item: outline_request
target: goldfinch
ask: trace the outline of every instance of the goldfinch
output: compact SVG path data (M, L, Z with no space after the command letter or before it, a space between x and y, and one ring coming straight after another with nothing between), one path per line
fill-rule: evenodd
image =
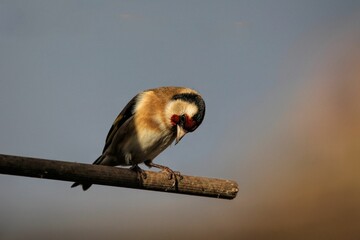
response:
M115 120L107 136L104 148L102 154L93 164L99 165L118 166L131 166L134 171L143 172L137 165L143 162L146 166L159 168L170 173L170 177L175 173L168 167L153 163L153 159L159 155L164 150L175 140L175 145L189 132L196 130L203 120L205 113L205 102L198 92L192 89L183 87L161 87L144 91L134 96L120 113ZM72 186L73 188L81 184L84 191L88 189L91 185L90 183L83 183L75 182Z

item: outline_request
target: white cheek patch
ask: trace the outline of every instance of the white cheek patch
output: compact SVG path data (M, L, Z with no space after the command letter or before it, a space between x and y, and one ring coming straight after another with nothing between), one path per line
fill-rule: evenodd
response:
M180 100L176 100L169 103L166 107L165 112L168 119L170 119L173 114L181 115L183 114L187 114L190 118L194 116L198 111L198 107L194 104L193 103L185 102Z
M184 114L185 112L190 118L194 116L198 111L198 107L194 104L187 104L186 107Z

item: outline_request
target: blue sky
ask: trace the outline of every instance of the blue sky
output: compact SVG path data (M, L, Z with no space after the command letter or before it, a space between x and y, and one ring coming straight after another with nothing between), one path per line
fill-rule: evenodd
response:
M203 95L207 105L205 120L195 133L188 134L179 145L170 148L159 156L155 161L187 174L232 179L246 185L253 172L248 172L250 161L244 159L248 150L254 148L258 140L271 131L291 102L293 93L302 82L302 76L291 77L295 70L299 71L317 61L316 57L333 34L360 11L359 1L191 1L15 1L0 1L0 146L0 153L90 163L101 153L107 132L118 113L135 94L145 89L168 85L188 86L197 90ZM95 186L85 193L78 189L70 189L70 183L1 175L0 180L1 197L0 218L0 237L16 239L26 235L35 237L47 233L60 234L60 229L68 230L71 237L100 225L112 237L116 232L135 228L137 214L154 215L157 223L144 226L146 232L157 234L162 225L168 226L167 216L180 213L175 209L183 208L182 219L192 219L199 224L203 219L201 212L208 212L212 218L222 211L226 211L241 204L239 200L228 202L99 186ZM233 148L240 153L234 158L223 157ZM192 229L186 224L184 229ZM239 198L243 197L241 188Z

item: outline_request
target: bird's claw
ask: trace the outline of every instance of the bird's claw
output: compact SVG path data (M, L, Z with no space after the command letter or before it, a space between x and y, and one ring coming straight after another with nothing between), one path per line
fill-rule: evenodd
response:
M143 163L149 167L155 167L161 169L163 173L164 172L168 174L168 179L170 180L174 179L174 182L170 188L175 187L177 190L179 181L183 179L183 178L180 172L176 171L174 171L168 167L161 165L153 163L152 162L151 160L148 160Z
M168 175L168 179L171 180L173 179L174 180L172 186L170 188L176 187L174 188L176 189L178 188L179 180L180 182L183 178L183 177L179 171L174 171L169 168L165 167L162 171L167 173Z
M169 180L174 179L180 178L178 179L181 180L183 179L183 177L179 171L174 171L170 169L170 171L168 170L162 170L167 173L168 173L168 178Z

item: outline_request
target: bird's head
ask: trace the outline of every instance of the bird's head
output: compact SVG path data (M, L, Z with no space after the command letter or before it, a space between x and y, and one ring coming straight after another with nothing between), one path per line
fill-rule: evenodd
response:
M191 91L189 92L184 92L173 95L170 101L167 105L166 110L172 128L176 131L176 135L175 144L176 144L184 137L187 132L192 132L202 123L205 113L205 103L201 96L195 91Z

